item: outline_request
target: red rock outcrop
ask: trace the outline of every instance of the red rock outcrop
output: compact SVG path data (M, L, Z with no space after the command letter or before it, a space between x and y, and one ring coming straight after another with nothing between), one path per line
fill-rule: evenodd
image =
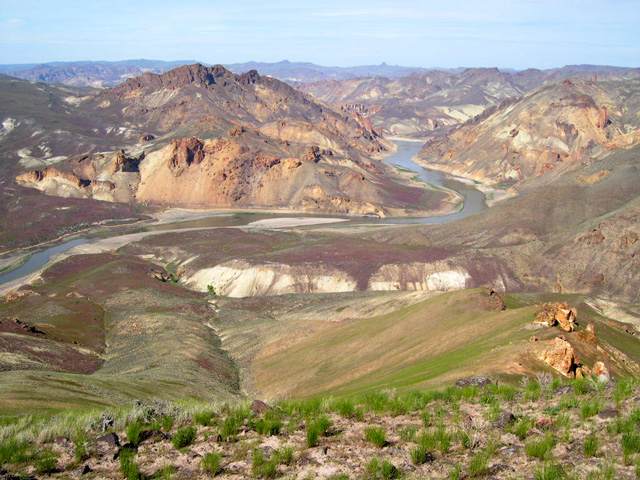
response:
M548 303L542 304L540 308L536 311L536 318L533 323L545 326L553 326L557 325L565 331L568 332L574 332L577 318L577 309L569 307L569 306L566 302L562 303L557 302L555 303Z

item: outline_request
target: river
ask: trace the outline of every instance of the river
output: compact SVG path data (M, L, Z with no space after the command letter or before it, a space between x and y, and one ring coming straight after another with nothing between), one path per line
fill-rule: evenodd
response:
M486 208L485 195L470 184L456 180L441 172L424 168L411 160L421 149L423 143L417 142L397 141L397 152L385 160L385 162L415 171L421 180L429 183L446 187L456 191L465 197L464 204L462 210L453 214L441 216L402 218L388 218L380 219L356 217L334 216L343 219L347 218L352 224L429 224L446 223L475 214ZM194 228L206 228L244 226L259 220L277 218L290 215L274 213L235 213L216 215L196 220L186 221L180 223L146 226L136 231L155 231ZM34 254L21 266L7 273L0 276L0 285L12 281L34 272L46 264L54 255L65 252L75 246L100 240L100 237L79 237L49 248ZM294 214L297 217L314 215ZM113 235L122 235L121 231ZM327 217L332 215L321 215Z

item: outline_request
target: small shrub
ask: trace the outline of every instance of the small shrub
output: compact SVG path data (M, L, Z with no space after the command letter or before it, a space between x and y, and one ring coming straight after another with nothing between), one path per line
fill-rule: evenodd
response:
M599 446L599 442L598 438L594 435L590 435L585 438L583 447L584 455L588 457L595 456L598 450Z
M172 438L172 443L176 449L181 449L188 446L192 444L196 437L197 429L193 425L188 427L180 427L176 433Z
M449 472L449 479L452 480L459 480L461 475L461 466L458 462L456 464L452 466Z
M174 474L178 471L175 467L171 465L167 465L153 475L152 479L165 480L172 480Z
M194 414L194 420L196 423L201 425L207 427L212 425L214 416L213 412L207 411L201 411Z
M220 463L222 458L220 454L216 452L212 452L204 455L202 459L201 464L202 470L208 473L213 476L222 471Z
M525 444L525 450L529 458L538 458L542 460L546 459L555 445L555 439L552 434L548 434L543 437L538 439L533 439L529 441Z
M370 427L365 429L365 438L376 446L380 448L384 447L387 443L386 438L386 432L382 428L376 427Z
M525 416L525 417L520 418L518 422L514 425L513 429L513 433L521 440L523 440L527 437L528 433L533 426L533 420Z
M633 385L628 380L624 379L620 379L616 387L616 391L614 393L614 398L617 407L620 407L621 402L630 396L633 391Z
M444 426L440 426L436 431L435 436L436 441L438 450L443 454L449 451L451 444L451 434L447 432Z
M325 415L321 415L314 422L317 427L319 431L320 435L325 435L331 427L332 425L332 421Z
M120 470L127 480L140 480L141 477L138 466L136 462L134 457L135 455L133 450L124 448L120 452L119 458L120 462Z
M132 445L137 446L139 443L139 436L142 430L143 430L143 426L141 422L136 420L135 422L129 423L126 427L126 435L128 440Z
M562 480L566 478L566 474L561 466L554 463L549 462L542 465L534 470L534 476L535 480Z

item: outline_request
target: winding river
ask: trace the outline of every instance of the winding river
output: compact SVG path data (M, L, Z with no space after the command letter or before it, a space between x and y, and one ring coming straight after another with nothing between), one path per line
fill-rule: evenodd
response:
M387 218L381 219L339 216L340 219L346 219L352 224L432 224L449 222L472 215L486 208L485 195L474 188L471 184L454 179L441 172L424 168L411 160L421 149L423 143L417 142L397 141L397 153L384 160L388 163L407 169L415 171L424 182L446 187L456 191L465 197L463 208L457 213L441 216L402 218ZM206 228L244 226L263 219L272 219L291 215L285 215L276 213L266 214L233 213L235 214L216 215L200 219L171 224L152 225L141 228L136 231L158 231L194 228ZM21 266L5 274L0 276L0 285L18 279L35 271L45 265L54 255L65 252L78 245L94 242L101 239L100 237L79 237L54 246L34 254ZM296 217L311 216L315 215L295 214ZM112 236L123 235L120 231ZM326 217L332 215L322 215Z

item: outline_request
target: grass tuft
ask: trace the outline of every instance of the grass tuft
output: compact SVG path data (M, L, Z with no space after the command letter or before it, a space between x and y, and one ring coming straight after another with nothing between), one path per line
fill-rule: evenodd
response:
M386 437L386 433L384 429L377 427L370 427L365 429L365 438L376 446L380 448L384 447L387 443Z
M196 437L197 429L193 425L188 427L180 427L176 433L172 438L172 442L175 448L179 450L192 444Z

